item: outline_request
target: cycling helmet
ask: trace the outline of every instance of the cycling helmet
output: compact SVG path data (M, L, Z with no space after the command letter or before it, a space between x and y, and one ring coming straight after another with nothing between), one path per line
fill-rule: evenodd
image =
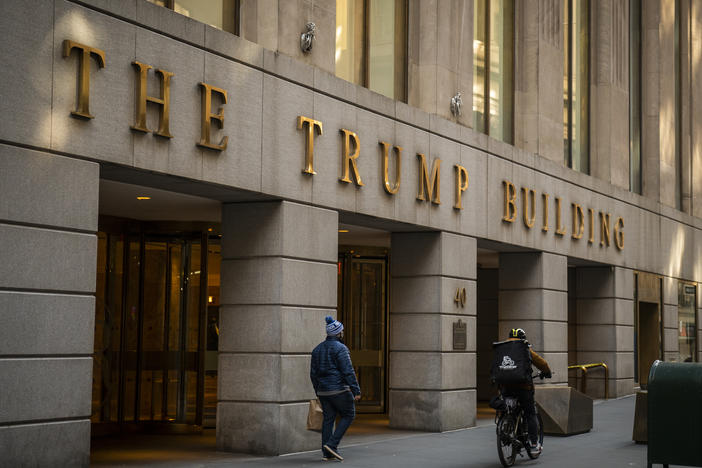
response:
M520 328L512 328L509 334L509 338L526 339L526 334L524 330Z

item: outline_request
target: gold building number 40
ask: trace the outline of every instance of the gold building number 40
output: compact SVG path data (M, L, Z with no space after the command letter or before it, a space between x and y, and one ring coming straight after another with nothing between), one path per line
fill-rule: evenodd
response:
M461 307L465 307L466 301L466 289L464 288L457 288L456 291L454 298L454 301L458 307L459 304Z

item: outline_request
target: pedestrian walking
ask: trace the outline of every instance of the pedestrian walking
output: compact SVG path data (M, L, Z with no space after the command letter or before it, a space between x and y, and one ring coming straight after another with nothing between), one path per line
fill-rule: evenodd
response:
M332 317L326 316L326 339L313 349L311 359L310 376L315 392L321 402L323 413L322 440L322 454L324 460L344 460L338 451L338 446L343 436L355 417L355 401L360 400L360 388L355 375L348 348L343 344L343 324ZM333 427L338 414L340 418L334 429Z

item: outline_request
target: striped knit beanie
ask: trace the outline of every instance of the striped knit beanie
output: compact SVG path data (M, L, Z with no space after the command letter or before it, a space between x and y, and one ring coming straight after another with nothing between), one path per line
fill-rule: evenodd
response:
M344 327L342 323L336 320L332 316L327 316L325 319L327 324L326 329L327 336L335 336L342 332Z

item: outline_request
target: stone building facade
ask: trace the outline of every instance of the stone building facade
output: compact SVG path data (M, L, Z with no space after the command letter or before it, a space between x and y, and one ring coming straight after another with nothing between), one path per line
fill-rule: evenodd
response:
M389 17L373 10L357 17L392 19L393 74L384 73L383 54L362 56L358 84L340 77L340 10L353 3L328 0L242 0L230 3L234 26L193 19L197 2L129 0L34 0L25 2L3 1L0 104L0 236L4 241L0 271L0 454L11 465L88 465L92 434L177 423L190 428L214 425L220 450L277 454L316 448L319 435L304 430L308 401L315 396L308 376L310 350L323 338L324 315L338 315L345 322L358 374L369 390L368 411L386 413L391 427L440 431L474 426L477 402L490 396L487 372L491 344L519 325L555 371L551 384L580 386L579 376L567 366L602 361L609 367L609 379L592 371L585 391L594 397L627 395L645 383L652 360L702 360L698 282L702 281L702 145L700 67L702 8L693 0L520 0L397 0ZM300 37L310 21L317 25L311 51L302 52ZM370 22L361 36L373 38L378 23ZM368 44L358 50L384 50L382 40ZM450 103L459 92L463 101L460 111ZM475 38L503 34L488 45Z

